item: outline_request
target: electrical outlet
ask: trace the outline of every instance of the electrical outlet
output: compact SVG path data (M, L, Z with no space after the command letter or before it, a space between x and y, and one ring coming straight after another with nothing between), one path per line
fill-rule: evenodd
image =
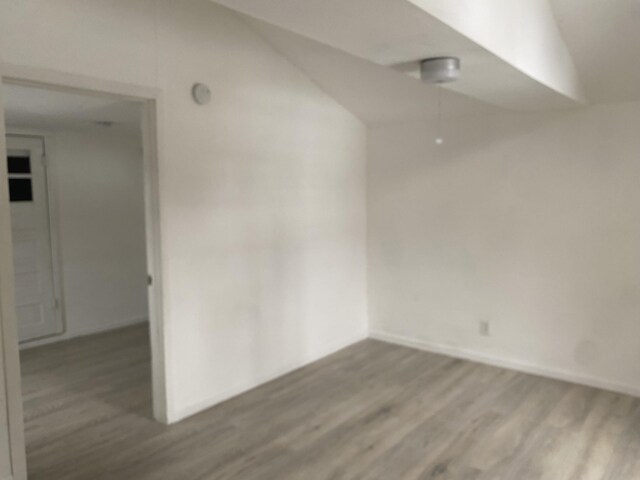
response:
M489 336L490 334L490 322L485 320L481 320L479 323L479 331L480 335L485 336Z

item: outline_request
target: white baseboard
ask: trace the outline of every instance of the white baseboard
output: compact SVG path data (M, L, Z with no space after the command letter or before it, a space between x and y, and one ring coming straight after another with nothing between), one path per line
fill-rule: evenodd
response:
M102 333L148 322L148 317L138 317L136 318L122 320L90 328L72 330L61 334L25 342L20 344L20 349L22 350L50 344L75 338Z
M250 382L249 381L240 383L219 394L188 405L169 415L169 424L180 421L188 417L203 411L236 396L251 390L321 359L358 342L364 340L368 337L366 332L326 346L317 354L310 358L290 364L268 374L262 376Z
M428 341L415 339L400 335L379 331L370 331L370 338L377 340L448 356L522 372L577 384L629 395L640 398L640 387L613 382L600 378L578 374L569 371L537 365L512 359L507 359L488 355L468 349L460 348Z

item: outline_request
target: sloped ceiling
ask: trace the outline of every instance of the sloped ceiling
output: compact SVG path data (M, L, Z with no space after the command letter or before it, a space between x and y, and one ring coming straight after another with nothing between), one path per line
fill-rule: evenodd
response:
M461 57L463 64L463 75L461 81L446 86L451 90L496 106L517 110L557 109L576 106L582 99L548 85L517 67L429 13L413 0L213 0L261 22L253 23L266 40L276 45L279 50L316 78L318 73L330 66L328 58L336 55L319 55L319 45L307 44L314 51L304 52L300 36L366 61L416 76L417 61L423 58L442 55L455 55ZM361 82L377 81L363 75ZM422 88L431 88L420 84L417 78L413 79ZM345 68L346 59L342 58L341 68ZM546 0L526 0L530 2L546 2Z
M400 72L345 53L339 50L249 17L244 17L246 22L275 48L299 68L321 88L367 124L372 125L413 120L426 120L435 118L437 97L436 87L426 85ZM452 118L473 113L489 113L498 109L489 105L453 92L444 91L443 102L446 117Z
M593 102L639 101L640 95L640 0L550 0L560 29L571 52L578 71L583 80L588 98Z

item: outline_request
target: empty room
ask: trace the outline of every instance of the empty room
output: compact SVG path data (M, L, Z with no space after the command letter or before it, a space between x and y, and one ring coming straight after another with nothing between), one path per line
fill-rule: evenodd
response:
M640 2L635 0L0 0L0 480L640 480L640 61Z

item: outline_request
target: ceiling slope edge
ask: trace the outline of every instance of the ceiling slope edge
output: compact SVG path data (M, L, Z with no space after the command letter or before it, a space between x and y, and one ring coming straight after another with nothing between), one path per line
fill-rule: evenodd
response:
M527 75L560 94L565 96L579 104L587 104L585 92L572 57L560 30L556 17L548 0L522 0L515 2L505 2L501 0L484 0L480 2L473 0L460 0L453 2L446 0L407 0Z
M314 79L315 74L326 75L322 68L334 70L335 66L325 58L308 68L319 55L308 61L296 43L301 36L340 51L353 57L408 74L415 80L419 59L442 55L453 55L462 58L463 72L461 80L445 88L494 106L519 111L531 111L572 108L581 105L583 101L577 79L572 88L552 88L502 58L425 10L425 5L418 6L413 0L300 0L211 0L228 8L291 34L287 36L265 27L261 28L263 37L277 45L279 49ZM434 87L420 84L419 79L414 82L421 88L429 90ZM270 36L277 37L275 42ZM539 0L522 0L527 2Z

